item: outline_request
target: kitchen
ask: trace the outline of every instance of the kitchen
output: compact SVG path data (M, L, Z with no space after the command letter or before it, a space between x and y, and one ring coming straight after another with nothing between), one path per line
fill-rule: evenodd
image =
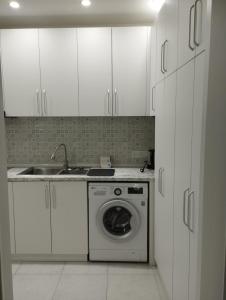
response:
M57 13L62 9L62 2L55 6L42 4L38 8L31 4L13 1L2 5L3 16L0 34L1 44L1 74L8 171L8 206L14 299L94 299L194 300L202 299L207 292L203 272L209 257L205 245L210 238L203 225L210 215L209 202L203 198L208 189L204 184L209 179L204 170L213 158L205 162L206 142L211 136L206 133L208 122L208 100L211 93L211 38L213 34L210 21L218 11L210 0L185 1L181 0L159 1L135 1L131 5L93 1L84 0L76 3L77 14L75 21L69 13L76 1L64 6L61 17ZM222 286L213 284L208 287L220 295ZM221 264L216 264L215 268L223 279L223 264L221 259L222 269L219 273ZM42 19L43 9L54 15ZM223 217L217 221L211 226L219 227L223 222ZM220 237L217 257L220 262ZM213 276L213 267L209 276Z

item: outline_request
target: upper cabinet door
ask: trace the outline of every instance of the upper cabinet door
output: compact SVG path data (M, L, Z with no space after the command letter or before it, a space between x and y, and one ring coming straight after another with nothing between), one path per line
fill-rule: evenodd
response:
M126 28L112 28L112 38L113 46L112 44L113 70L113 115L120 116L142 116L147 115L147 84L150 85L147 74L147 56L149 44L148 40L149 34L149 27L130 27Z
M78 83L77 60L77 38L76 29L66 28L60 29L40 29L39 32L40 56L41 74L42 98L42 114L45 116L74 116L78 115Z
M40 85L39 52L38 41L38 29L10 29L8 30L1 30L1 52L3 85L4 103L5 112L7 116L36 116L40 115L40 104L41 100Z
M157 82L161 81L164 77L165 73L164 66L164 48L166 40L166 31L167 11L167 7L168 6L164 5L161 10L158 16L157 25L157 53L156 57L157 61L157 69L156 73L157 78Z
M166 22L166 40L164 43L164 59L163 57L164 68L165 74L168 75L176 71L178 63L178 0L167 0L165 6L166 4L167 9Z
M112 76L111 53L111 28L78 28L78 55L79 77L79 107L81 116L107 116L112 115Z

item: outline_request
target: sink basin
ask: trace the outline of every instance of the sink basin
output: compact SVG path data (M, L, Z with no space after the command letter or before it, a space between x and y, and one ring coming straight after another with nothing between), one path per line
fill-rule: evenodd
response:
M62 169L63 168L46 167L47 168L43 167L33 167L29 168L18 174L21 175L57 175Z
M58 173L58 175L86 175L89 169L80 167L76 167L78 168L72 168L71 170L71 168L63 170Z

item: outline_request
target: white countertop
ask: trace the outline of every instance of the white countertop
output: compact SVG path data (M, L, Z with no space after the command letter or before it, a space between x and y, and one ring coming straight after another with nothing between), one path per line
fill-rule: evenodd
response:
M8 182L23 181L149 181L155 179L154 172L146 169L142 174L139 168L115 168L115 176L98 176L76 175L17 175L28 168L12 168L8 170Z

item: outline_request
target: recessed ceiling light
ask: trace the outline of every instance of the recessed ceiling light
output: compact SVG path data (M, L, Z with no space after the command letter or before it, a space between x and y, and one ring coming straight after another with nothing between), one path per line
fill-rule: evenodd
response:
M82 0L81 3L84 7L89 7L91 5L91 1L89 0Z
M165 1L166 0L150 0L148 1L148 5L154 12L158 13L161 9Z
M10 7L16 9L20 8L20 4L19 3L15 1L11 1L9 4Z

